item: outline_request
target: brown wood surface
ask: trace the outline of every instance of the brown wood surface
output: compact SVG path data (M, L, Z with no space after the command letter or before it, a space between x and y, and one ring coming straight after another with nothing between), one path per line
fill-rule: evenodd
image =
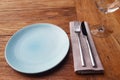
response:
M57 25L64 29L70 38L69 23L70 21L77 20L81 21L85 20L86 21L91 25L97 24L100 23L100 18L104 15L101 15L95 6L93 0L0 0L0 80L120 80L120 10L117 11L112 14L111 13L107 19L108 19L110 27L113 31L112 35L108 37L104 38L100 38L93 36L96 47L102 62L105 69L105 70L104 74L90 75L78 75L74 73L73 64L72 49L71 45L68 54L64 60L64 61L59 64L58 66L51 70L41 74L32 75L22 74L13 70L13 69L9 67L5 60L4 56L4 52L6 44L10 37L18 30L22 28L27 25L29 25L35 23L52 23Z

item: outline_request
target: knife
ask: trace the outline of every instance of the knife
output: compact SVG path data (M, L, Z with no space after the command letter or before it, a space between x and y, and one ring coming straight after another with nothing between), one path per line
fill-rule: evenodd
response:
M91 48L89 41L88 36L84 22L84 20L81 24L81 29L86 42L88 47L90 57L93 68L94 67L96 66L93 56Z

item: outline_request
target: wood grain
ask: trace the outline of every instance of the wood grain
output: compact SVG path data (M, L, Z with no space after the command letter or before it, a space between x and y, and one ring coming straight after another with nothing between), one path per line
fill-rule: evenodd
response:
M93 0L0 0L0 80L119 80L120 78L120 51L120 10L117 11L112 14L110 14L107 18L98 11L95 5ZM70 38L69 23L70 21L77 20L81 21L85 20L86 21L91 25L90 28L92 28L92 26L101 22L101 17L103 17L108 20L110 27L113 31L113 33L108 37L104 38L100 38L93 36L96 47L102 62L105 69L105 73L100 75L78 75L74 73L73 62L72 53L72 49L71 44L68 54L62 63L61 62L58 66L51 70L41 74L32 75L22 74L15 71L11 68L8 65L5 60L4 56L4 52L6 44L10 37L17 31L27 25L29 25L35 23L52 23L61 27L68 35Z
M120 38L119 40L120 30L119 32L120 28L120 19L119 21L120 14L119 16L120 12L120 11L118 11L112 14L109 14L108 17L104 17L104 15L100 14L100 13L95 6L94 2L93 1L85 0L84 1L80 0L78 1L76 0L76 4L77 14L78 17L77 17L80 21L84 21L84 20L88 22L91 26L89 27L92 27L92 25L99 24L101 22L101 18L105 18L107 20L106 24L108 24L109 28L111 28L113 30L113 34L112 32L111 36L104 38L99 38L94 36L93 35L96 46L97 49L101 59L104 67L105 69L105 74L103 76L105 77L99 77L100 80L116 80L120 79L120 71L119 73L120 68L118 67L120 64L119 65L120 59L119 61L120 53L119 55L120 51ZM98 77L97 75L96 79ZM86 5L88 6L83 6ZM82 5L79 5L80 4Z
M68 22L75 19L76 17L75 15L76 11L75 13L75 8L73 7L69 7L71 8L63 8L49 9L45 10L47 9L39 10L40 9L36 10L31 10L33 11L29 10L17 11L1 12L0 17L1 17L0 20L0 35L11 35L17 30L27 25L29 25L33 23L52 23L57 25L61 27L68 33ZM64 24L66 25L63 25Z

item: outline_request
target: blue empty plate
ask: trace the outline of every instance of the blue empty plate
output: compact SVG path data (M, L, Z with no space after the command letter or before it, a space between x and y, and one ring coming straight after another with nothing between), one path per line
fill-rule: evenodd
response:
M6 46L5 52L5 56L7 63L15 70L24 73L32 74L35 73L40 73L48 70L54 67L60 63L65 57L67 54L69 47L69 39L66 33L59 27L55 25L46 23L41 23L39 24L33 24L25 27L14 34L8 42Z

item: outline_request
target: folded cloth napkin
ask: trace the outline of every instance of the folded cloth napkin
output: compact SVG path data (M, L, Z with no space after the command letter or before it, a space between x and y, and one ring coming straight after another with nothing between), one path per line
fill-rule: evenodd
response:
M75 26L74 25L74 21L70 22L70 34L72 46L73 55L74 65L74 71L79 74L80 72L80 74L84 74L99 73L103 73L104 71L104 69L101 62L99 57L94 43L90 32L89 26L87 22L84 22L86 30L88 34L87 37L88 35L89 44L90 42L92 52L96 66L94 67L92 66L89 53L88 49L84 36L79 36L81 40L80 39L81 43L83 56L84 56L85 66L83 67L81 63L80 54L79 49L78 36L75 32L74 30Z

